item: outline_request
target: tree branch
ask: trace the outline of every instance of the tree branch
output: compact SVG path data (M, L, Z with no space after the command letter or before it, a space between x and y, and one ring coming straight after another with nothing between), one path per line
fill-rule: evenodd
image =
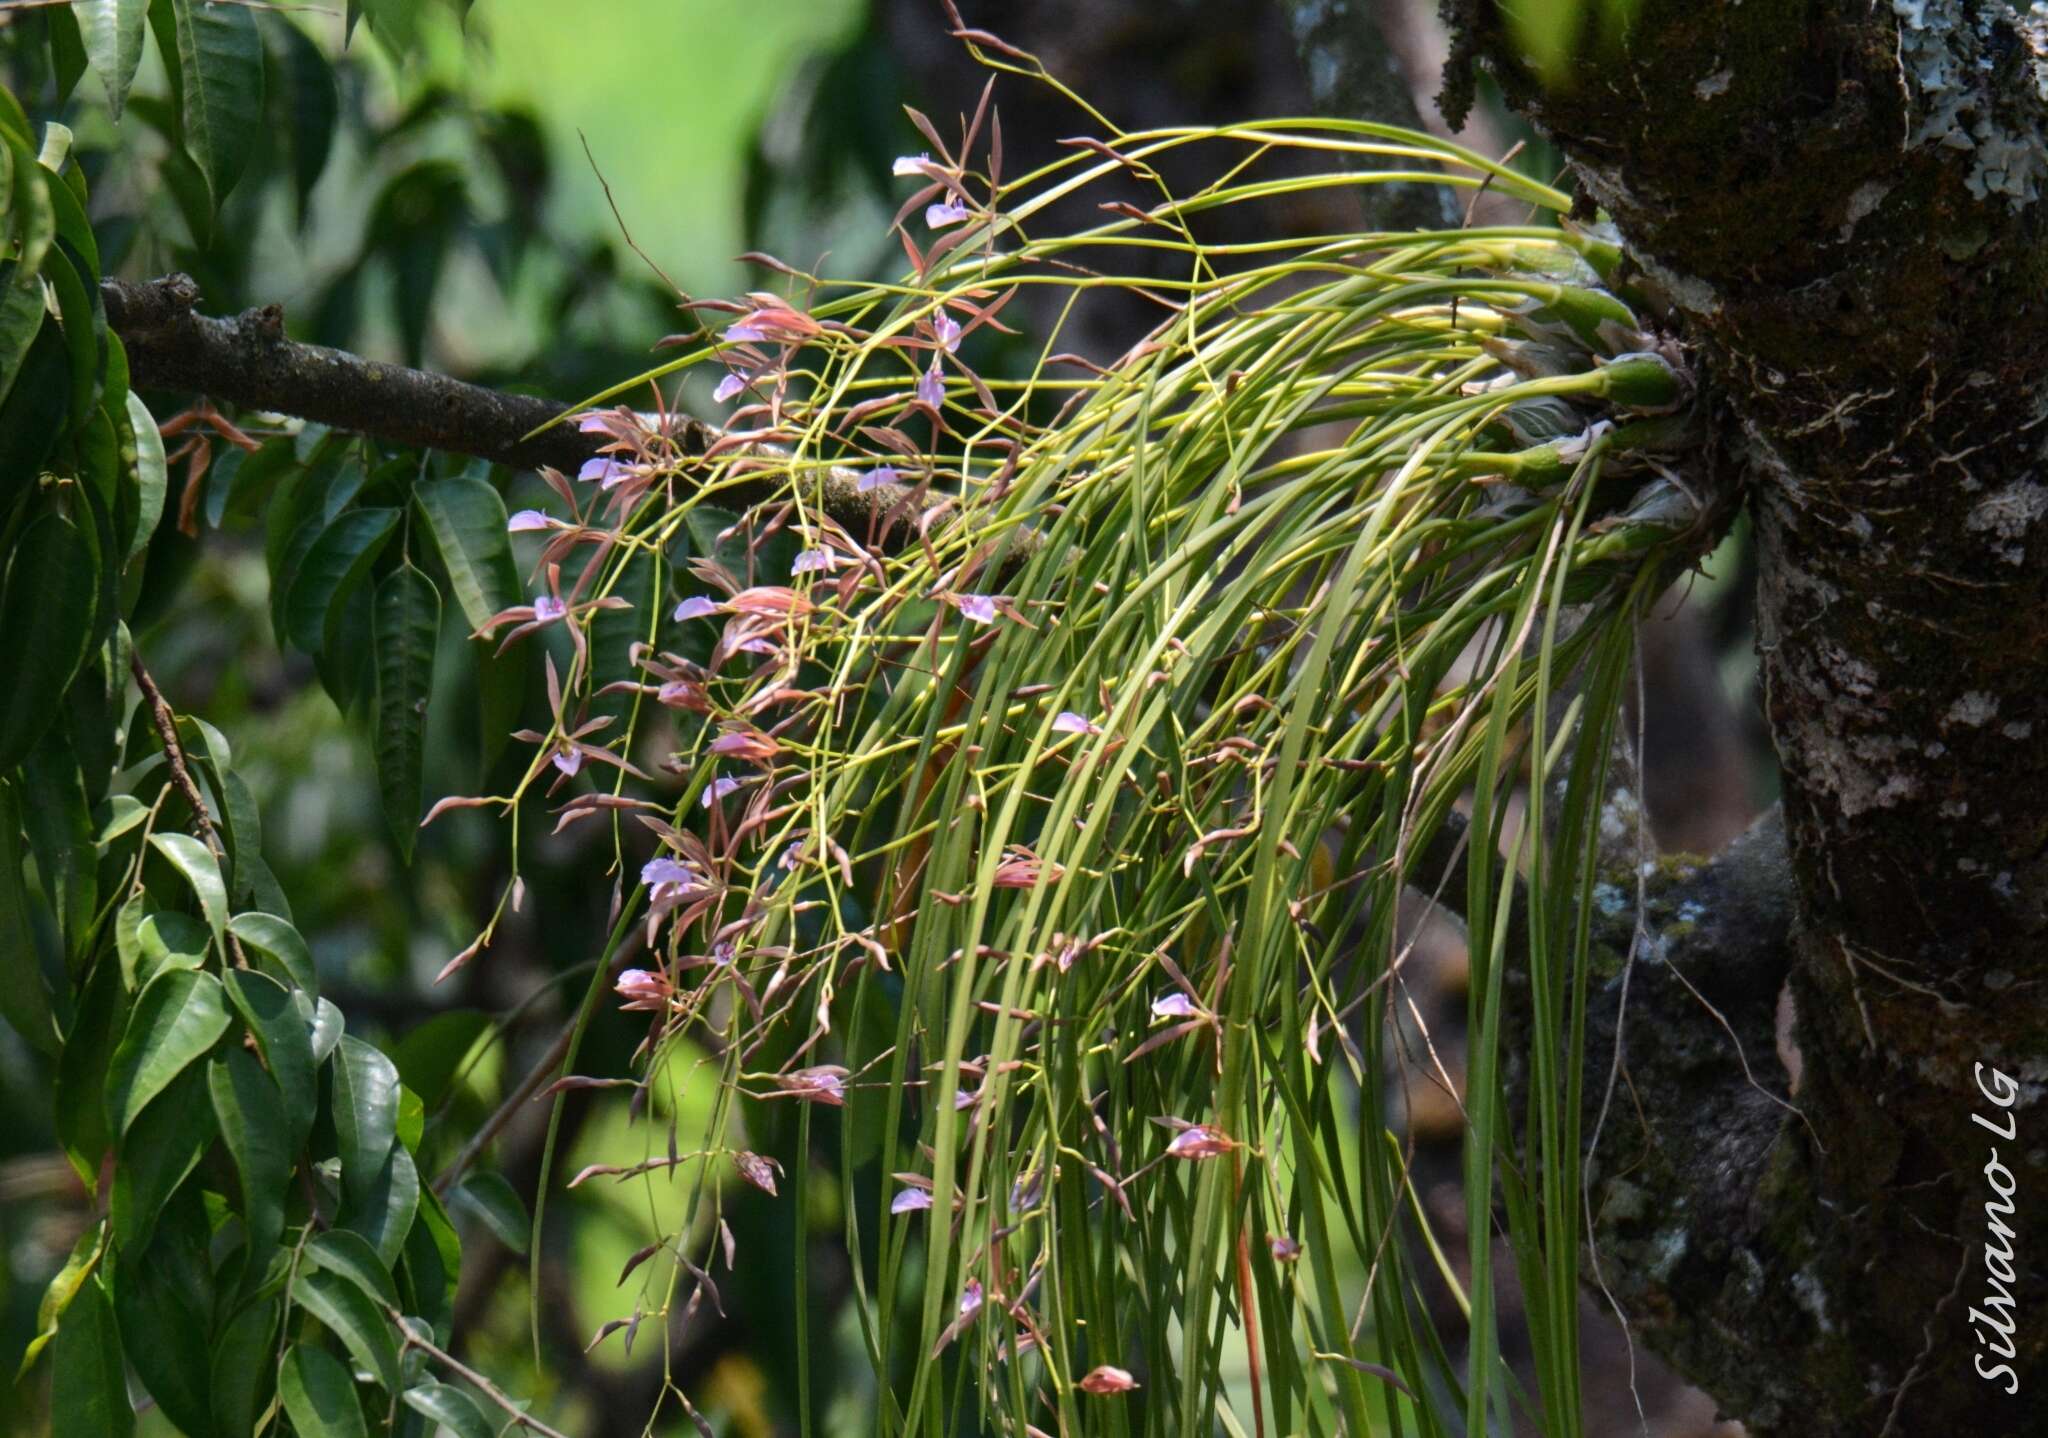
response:
M189 275L175 274L143 283L109 280L100 287L110 327L124 341L133 387L199 393L246 408L291 415L399 445L467 454L523 469L547 465L573 473L605 441L564 424L532 434L566 412L566 406L542 397L511 394L285 337L282 308L273 304L225 320L198 314L199 288ZM692 438L701 445L703 427L691 420Z

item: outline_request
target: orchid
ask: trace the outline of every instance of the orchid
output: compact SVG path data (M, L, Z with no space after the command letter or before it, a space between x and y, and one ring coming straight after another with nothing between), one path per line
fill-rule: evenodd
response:
M555 522L541 510L527 509L516 512L509 517L507 524L507 531L512 533L538 531L550 528Z
M906 155L897 157L892 164L892 175L897 177L922 176L926 166L930 165L931 159L929 152L923 152L914 156Z
M729 372L719 381L714 390L713 397L714 401L720 403L727 402L743 391L746 386L746 381L738 372Z
M898 480L898 471L893 465L881 464L863 474L856 484L857 492L866 493L884 486L896 484Z
M934 203L927 207L924 220L929 228L937 229L962 222L969 218L970 212L965 204L957 200L948 200Z
M938 358L935 354L930 365L921 375L917 383L916 391L918 401L936 412L942 408L945 397L945 384Z

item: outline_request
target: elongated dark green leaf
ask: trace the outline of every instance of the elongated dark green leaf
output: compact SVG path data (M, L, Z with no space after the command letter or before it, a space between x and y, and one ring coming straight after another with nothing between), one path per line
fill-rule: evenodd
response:
M269 1402L270 1386L275 1368L275 1338L279 1304L272 1300L253 1304L233 1316L223 1328L212 1359L211 1400L216 1429L221 1438L251 1438L258 1418Z
M293 1298L341 1341L355 1361L373 1374L387 1390L396 1391L399 1383L399 1356L390 1321L369 1295L350 1280L327 1270L302 1268L292 1287Z
M0 597L0 671L8 680L0 690L0 774L11 770L23 760L61 709L54 701L65 692L90 648L99 587L94 545L68 518L48 510L31 523L18 540Z
M495 1438L495 1429L472 1398L462 1390L446 1384L424 1383L407 1390L403 1396L406 1404L461 1438Z
M112 1057L108 1070L106 1103L110 1127L117 1138L124 1133L144 1106L214 1045L229 1026L229 1018L220 982L208 973L172 969L160 974L143 989L130 1014L125 1032Z
M356 1284L372 1299L390 1307L400 1307L399 1296L387 1261L381 1257L373 1245L359 1233L345 1229L335 1229L319 1235L306 1245L304 1258L316 1266L338 1274Z
M180 136L183 146L206 179L216 211L239 177L259 134L264 79L261 41L252 10L242 5L208 3L204 0L151 0L150 18L165 56L179 108Z
M70 365L58 326L44 323L38 283L33 338L11 389L0 403L0 512L12 512L19 499L36 483L59 439L65 436L65 425L51 421L68 410ZM6 327L6 290L0 287L0 338Z
M124 1358L113 1309L97 1276L82 1284L64 1312L54 1344L51 1413L53 1431L84 1438L130 1438L134 1430L134 1414L127 1395Z
M148 8L147 0L72 0L71 11L77 20L88 61L105 88L107 99L114 118L118 121L142 56L144 31Z
M332 520L311 544L292 579L285 607L285 634L292 644L309 654L320 654L328 636L330 617L341 610L395 531L401 512L394 508L366 508L346 511Z
M210 1314L193 1309L182 1286L170 1276L169 1264L157 1257L168 1245L160 1241L147 1253L124 1254L115 1274L113 1300L125 1353L160 1410L186 1438L213 1438L211 1390L212 1351L209 1342Z
M147 548L163 512L167 483L166 457L156 422L140 398L130 391L126 397L126 409L135 442L134 470L137 483L138 509L135 532L127 543L124 565L130 563Z
M439 1105L459 1067L491 1025L490 1016L482 1011L463 1009L436 1015L408 1032L392 1046L391 1055L406 1086L417 1092L425 1105Z
M442 1343L447 1342L461 1258L460 1240L452 1222L431 1187L423 1186L417 1220L407 1238L403 1269L411 1300L407 1310L429 1321Z
M530 1237L530 1222L525 1206L507 1181L495 1172L482 1170L472 1172L458 1184L451 1195L457 1209L478 1219L502 1243L514 1253L523 1254L527 1252Z
M416 839L422 800L422 757L425 743L426 709L433 678L435 646L440 624L440 596L428 576L407 563L379 582L374 599L374 645L377 688L374 749L386 823L401 854L409 863Z
M173 832L152 834L149 841L185 878L199 900L202 912L217 945L224 945L228 905L224 881L214 857L204 844L189 835Z
M274 978L253 970L228 970L222 981L231 1003L253 1033L279 1093L286 1125L288 1153L298 1151L315 1119L317 1104L316 1067L308 1025L288 990Z
M335 1054L331 1108L339 1146L344 1186L352 1196L362 1197L377 1183L395 1139L400 1080L396 1068L384 1054L363 1040L344 1036Z
M82 954L91 931L98 898L97 854L83 776L64 725L49 730L21 769L21 815L45 894L60 925L67 954Z
M63 1313L84 1283L91 1277L104 1240L104 1229L97 1224L86 1228L80 1233L64 1265L46 1287L38 1307L35 1334L25 1349L17 1371L17 1382L33 1367L42 1350L56 1335Z
M14 267L0 293L0 401L7 400L29 349L44 321L44 299L39 277L42 263L55 234L55 217L47 187L56 182L23 144L0 141L0 167L10 196L10 214L5 218L12 237Z
M21 817L14 785L0 779L0 1016L30 1045L45 1056L54 1057L58 1050L49 987L41 966L29 922L28 894L22 876L20 839Z
M90 286L79 274L63 244L53 244L43 263L43 274L58 302L60 332L64 338L70 365L70 416L73 429L82 427L98 401L106 343L105 311L100 307L96 280ZM61 185L51 188L65 194Z
M109 1143L104 1089L108 1062L125 1028L129 1005L120 962L115 955L102 953L83 988L58 1064L55 1100L55 1125L60 1142L86 1190L97 1195L102 1157Z
M304 939L288 921L273 914L256 912L247 912L233 915L228 928L243 944L258 950L259 960L269 959L262 965L278 979L311 995L317 993L317 980L312 955Z
M474 631L497 613L518 602L518 580L507 538L507 514L500 494L485 481L465 477L435 481L419 486L414 493L415 504L433 538L466 621Z
M123 1250L138 1250L146 1244L163 1209L217 1135L203 1068L194 1066L182 1072L156 1100L143 1109L128 1132L120 1139L109 1208L116 1236Z
M366 1191L345 1205L337 1221L340 1226L368 1240L386 1266L397 1263L418 1208L421 1187L415 1162L404 1144L394 1142L375 1181Z
M131 940L120 950L131 987L139 990L165 969L197 970L203 968L211 948L209 931L204 923L185 914L169 912L143 914L134 925ZM129 905L123 905L124 919L131 911Z
M283 1203L291 1167L290 1127L280 1086L247 1051L236 1046L208 1064L208 1081L216 1122L241 1178L245 1226L251 1255L263 1255L276 1243L284 1224Z
M324 1064L338 1047L345 1032L345 1020L339 1009L324 997L315 1001L315 1009L311 1024L310 1036L316 1065Z
M367 1430L353 1379L345 1366L324 1350L300 1345L287 1354L278 1374L278 1394L296 1432L303 1438L367 1438Z

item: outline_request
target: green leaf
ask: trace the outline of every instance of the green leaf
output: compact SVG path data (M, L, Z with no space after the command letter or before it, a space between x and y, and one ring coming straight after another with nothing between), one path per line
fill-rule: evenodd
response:
M85 1228L78 1236L64 1265L46 1287L38 1307L35 1335L27 1345L17 1371L17 1381L31 1369L44 1347L56 1336L62 1315L82 1286L91 1276L100 1254L104 1236L104 1226L95 1224Z
M73 430L83 427L97 404L107 348L107 327L96 279L81 278L67 245L54 243L44 261L43 274L57 300L59 327L71 363L70 417ZM70 196L61 184L52 187L53 192Z
M343 1229L335 1229L319 1235L306 1245L303 1257L317 1267L338 1274L354 1283L379 1304L394 1308L401 1307L398 1292L387 1263L367 1239L358 1233Z
M233 916L228 925L229 930L245 947L257 950L260 959L269 959L262 966L277 979L310 995L317 994L317 980L313 958L305 940L288 921L273 914L256 912L244 912Z
M419 1095L401 1082L399 1109L396 1131L398 1145L415 1154L424 1132L425 1116L425 1106Z
M211 1400L216 1429L222 1438L251 1438L257 1422L269 1400L269 1387L275 1364L275 1338L279 1304L272 1300L252 1304L233 1316L223 1328L213 1356L211 1376Z
M54 701L64 693L90 650L99 585L94 546L68 518L47 509L20 534L0 597L0 672L8 678L0 699L0 774L12 770L23 760L61 709Z
M207 181L214 209L218 209L240 175L260 133L264 76L260 35L252 11L244 5L207 3L203 0L151 0L150 18L166 60L178 103L182 144Z
M311 1026L310 1037L316 1065L324 1064L339 1045L345 1033L345 1020L339 1009L328 1000L322 998L317 1000Z
M399 1382L399 1356L389 1320L368 1294L350 1280L324 1269L302 1269L291 1287L294 1300L334 1334L360 1366L374 1374L387 1391L397 1391Z
M303 229L308 219L310 194L325 168L335 136L339 114L339 102L334 71L320 47L296 25L288 23L269 27L269 36L276 51L277 75L283 79L290 119L289 132L293 163L294 193L299 227Z
M266 1255L281 1237L284 1221L284 1200L292 1165L291 1129L280 1086L247 1051L236 1046L208 1064L209 1092L219 1130L241 1178L243 1211L252 1261Z
M407 1238L404 1265L412 1300L409 1310L431 1322L443 1343L447 1342L461 1259L460 1239L441 1202L430 1187L423 1187L417 1219Z
M339 612L395 532L401 512L395 508L366 508L344 511L325 526L311 544L292 578L285 606L285 636L304 653L319 655L329 635L331 616Z
M125 1353L162 1414L187 1438L212 1438L210 1314L194 1310L184 1288L172 1277L166 1242L161 1240L147 1252L123 1253L113 1277L113 1299Z
M128 1400L124 1358L113 1309L98 1278L90 1278L78 1290L63 1314L54 1346L51 1406L52 1430L74 1438L132 1438L135 1414Z
M58 1063L55 1099L55 1126L60 1141L87 1192L99 1193L101 1158L108 1144L104 1085L110 1056L125 1028L129 1004L117 956L103 953L86 981Z
M70 9L77 20L88 61L105 88L109 107L116 121L120 119L125 100L142 58L144 28L148 10L147 0L73 0Z
M229 970L222 980L230 1001L254 1036L279 1094L286 1126L288 1154L301 1148L317 1114L316 1064L308 1026L288 990L274 978L259 972Z
M406 563L377 584L373 621L377 688L374 749L385 818L397 849L409 864L414 848L422 799L422 758L425 742L426 710L433 679L435 647L440 625L440 595L425 574Z
M172 832L160 832L150 835L150 842L185 878L199 900L202 912L217 945L224 948L228 905L223 879L213 855L204 844L189 835Z
M458 1438L495 1438L496 1429L469 1395L458 1388L441 1383L424 1383L407 1390L403 1396L406 1404L453 1433Z
M13 386L0 403L0 514L13 511L21 496L34 487L65 426L52 422L52 416L67 413L69 402L69 362L58 326L42 324L41 290L37 283L32 341ZM7 289L0 287L0 345L4 345Z
M480 628L496 613L518 602L519 587L506 532L507 515L502 498L494 488L482 480L464 477L435 481L416 487L414 501L432 536L465 619L472 630Z
M26 1043L48 1058L57 1056L58 1046L49 989L29 924L29 899L22 872L20 807L14 785L0 779L0 1015Z
M5 217L10 234L0 231L0 240L12 239L14 267L0 291L0 402L8 398L30 347L42 327L45 309L40 277L41 265L55 234L55 217L49 192L50 176L23 144L0 143L0 178L11 192L10 214Z
M368 1043L352 1037L343 1037L335 1057L331 1109L338 1140L344 1185L352 1196L362 1197L380 1180L386 1156L394 1145L400 1081L396 1067L385 1055Z
M157 975L142 991L129 1017L126 1030L110 1061L107 1082L107 1110L110 1127L117 1138L125 1133L142 1109L218 1041L228 1027L229 1019L220 982L208 973L174 969Z
M128 1132L119 1139L110 1206L117 1240L124 1250L137 1250L146 1244L165 1205L194 1168L217 1134L202 1069L194 1066L181 1073L157 1100L145 1107Z
M141 914L133 929L132 942L121 950L130 988L140 989L165 969L197 970L203 968L211 947L209 932L204 924L188 915L170 912ZM130 913L129 905L123 905L123 917Z
M336 1223L368 1240L386 1266L397 1263L418 1208L421 1188L416 1163L405 1145L394 1142L373 1184L344 1207Z
M278 1395L299 1438L367 1438L367 1430L353 1379L343 1364L324 1350L299 1345L288 1353L278 1373Z
M508 1182L497 1173L485 1170L471 1172L455 1188L451 1196L457 1209L474 1216L502 1243L515 1254L526 1254L530 1238L530 1221L524 1204Z
M45 895L62 930L65 953L82 957L91 936L98 898L97 851L83 777L64 725L48 731L20 771L21 816Z
M123 561L124 567L145 551L162 516L167 488L167 462L157 424L140 398L130 391L126 398L126 408L135 443L134 469L138 485L139 507L135 533L129 541Z

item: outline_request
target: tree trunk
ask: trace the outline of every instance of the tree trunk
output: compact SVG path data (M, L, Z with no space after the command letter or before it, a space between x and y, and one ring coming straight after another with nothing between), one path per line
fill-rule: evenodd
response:
M1587 33L1575 85L1549 91L1524 68L1492 0L1448 0L1456 36L1446 104L1455 110L1477 64L1571 156L1582 191L1618 223L1647 285L1667 297L1714 393L1725 449L1744 465L1760 551L1759 632L1769 719L1784 773L1783 841L1761 829L1712 866L1658 877L1625 1026L1625 1061L1637 1103L1615 1099L1590 1176L1600 1271L1636 1330L1759 1435L2042 1434L2035 1393L2048 1379L2048 1292L2036 1218L2048 1181L2048 742L2048 98L2048 12L1993 0L1643 0L1626 35ZM1770 1054L1781 974L1796 1006L1793 1111L1767 1090L1784 1077ZM1790 928L1768 919L1782 897Z

